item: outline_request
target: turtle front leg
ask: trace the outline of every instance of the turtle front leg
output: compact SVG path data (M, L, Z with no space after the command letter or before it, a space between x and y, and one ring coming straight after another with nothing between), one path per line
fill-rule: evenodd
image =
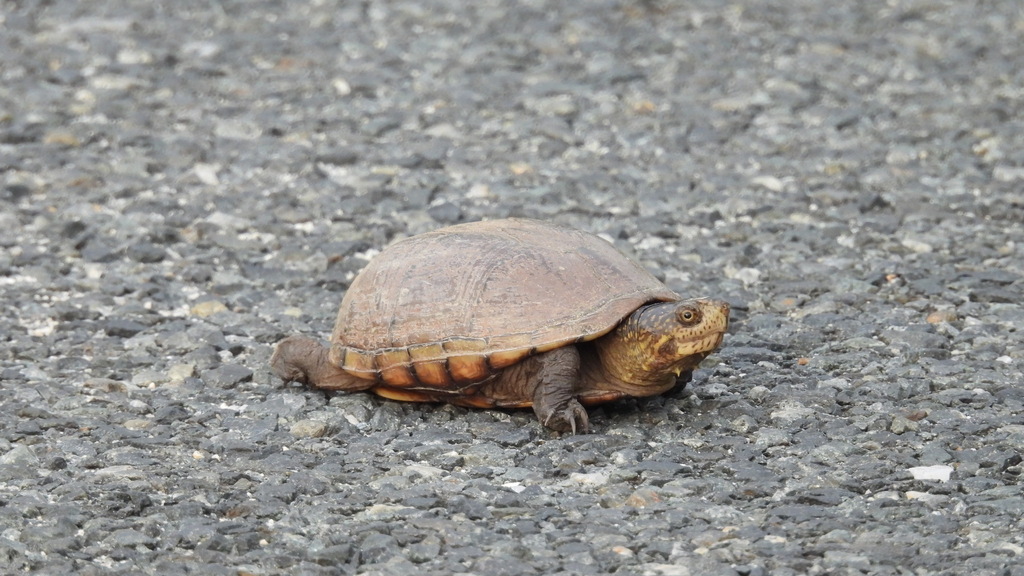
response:
M574 395L575 384L579 378L580 356L575 346L566 346L542 354L534 358L535 371L531 378L535 384L532 401L534 410L539 420L544 426L560 432L585 433L589 431L589 420L587 412Z
M278 343L270 361L272 372L286 382L296 381L320 389L348 391L363 391L375 385L375 381L358 378L333 365L328 358L328 349L315 339L301 336L291 336Z

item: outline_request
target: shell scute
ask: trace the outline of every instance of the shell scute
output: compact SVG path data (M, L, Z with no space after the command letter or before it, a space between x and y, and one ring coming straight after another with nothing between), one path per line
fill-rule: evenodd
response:
M418 381L411 369L410 351L406 348L392 348L376 355L375 360L381 379L389 385L397 387L407 387L415 385Z
M413 370L417 378L421 383L442 388L446 388L452 385L452 379L448 371L446 357L442 344L438 342L409 346L409 352L412 362Z

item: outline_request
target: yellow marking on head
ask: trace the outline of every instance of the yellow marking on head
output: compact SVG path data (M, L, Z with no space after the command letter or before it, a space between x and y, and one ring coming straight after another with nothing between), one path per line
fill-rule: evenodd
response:
M703 359L720 345L728 323L728 303L710 300L698 299L684 301L656 303L643 307L625 319L611 336L597 341L604 370L630 390L629 394L637 394L642 390L651 390L666 386L685 371L694 369Z

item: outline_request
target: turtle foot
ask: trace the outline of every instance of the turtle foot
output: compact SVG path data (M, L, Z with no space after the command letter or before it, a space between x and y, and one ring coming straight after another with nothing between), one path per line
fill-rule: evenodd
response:
M567 405L562 410L553 410L544 417L540 418L541 423L546 427L559 432L571 432L572 434L585 433L589 433L589 418L586 409L575 399L571 399Z

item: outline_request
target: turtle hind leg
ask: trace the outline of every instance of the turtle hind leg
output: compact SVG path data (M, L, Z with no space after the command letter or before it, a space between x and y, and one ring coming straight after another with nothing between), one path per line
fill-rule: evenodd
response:
M328 358L328 349L316 340L302 336L291 336L278 343L270 361L272 372L286 382L296 381L320 389L348 391L361 391L375 386L375 381L358 378L333 365Z
M566 346L542 354L529 360L536 364L531 379L535 386L533 393L533 408L539 420L544 426L560 432L585 433L589 431L589 420L587 412L575 397L574 390L580 374L580 354L574 346Z

